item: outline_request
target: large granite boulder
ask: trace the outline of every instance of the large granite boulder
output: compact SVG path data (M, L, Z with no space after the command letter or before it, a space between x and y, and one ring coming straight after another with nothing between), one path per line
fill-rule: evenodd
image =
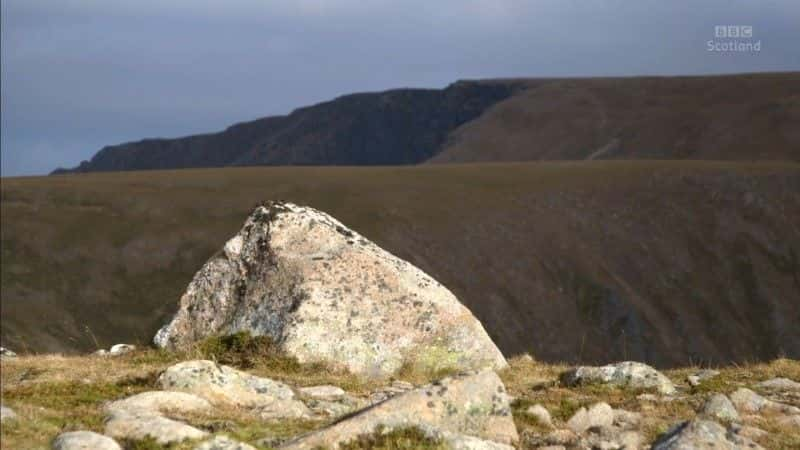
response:
M282 349L302 362L322 361L342 364L354 373L381 376L393 373L405 363L431 368L456 367L463 369L503 368L507 363L478 320L449 290L415 266L387 252L330 216L317 210L288 203L270 202L256 208L239 233L226 243L223 250L209 260L195 276L181 299L178 313L155 336L154 341L159 347L184 348L205 337L247 331L252 334L270 336Z

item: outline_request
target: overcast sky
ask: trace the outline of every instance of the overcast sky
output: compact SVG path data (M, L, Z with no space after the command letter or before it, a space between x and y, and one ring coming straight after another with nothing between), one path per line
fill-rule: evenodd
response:
M458 79L468 78L721 73L800 70L800 0L348 0L133 0L2 0L2 175L43 174L59 166L74 166L104 146L147 137L172 137L219 130L231 124L268 115L285 114L296 108L347 93L401 87L443 87ZM715 25L753 25L753 41L762 41L760 52L738 53L708 52L706 42L714 37Z

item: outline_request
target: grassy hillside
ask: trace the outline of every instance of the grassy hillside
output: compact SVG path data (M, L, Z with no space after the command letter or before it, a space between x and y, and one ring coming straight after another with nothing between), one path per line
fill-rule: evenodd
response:
M518 161L541 160L624 159L800 160L800 73L724 76L612 78L537 80L527 82L528 88L493 106L476 119L463 125L451 133L447 144L432 158L432 162Z
M2 288L2 343L18 352L88 350L118 342L146 343L175 310L178 298L196 270L239 228L252 207L262 199L284 199L322 209L399 256L413 262L449 287L481 320L506 355L528 351L545 361L602 361L625 358L663 365L765 360L780 356L800 357L800 219L800 165L785 163L731 163L646 161L457 165L381 168L247 168L88 174L56 177L8 178L2 179Z

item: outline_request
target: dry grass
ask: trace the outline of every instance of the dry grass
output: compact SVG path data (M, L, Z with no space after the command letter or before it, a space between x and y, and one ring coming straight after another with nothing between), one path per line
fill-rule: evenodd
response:
M234 354L176 354L148 349L114 358L87 356L29 356L1 361L3 402L18 412L20 420L3 425L1 448L48 448L51 440L60 432L82 429L103 432L102 403L156 388L155 381L158 373L173 363L194 356L209 356L232 360L242 357ZM546 433L548 429L524 413L529 406L540 403L551 412L556 427L561 427L579 407L603 401L614 407L642 413L644 417L643 430L648 440L652 440L675 423L692 418L711 392L729 393L740 387L752 387L759 381L776 377L800 380L800 361L781 359L770 362L718 368L720 375L693 390L685 381L686 376L699 369L694 367L665 371L682 393L671 401L644 401L637 398L642 392L597 386L566 388L559 385L558 375L570 366L563 364L545 364L523 356L510 359L510 367L499 373L510 394L514 396L513 412L519 433ZM186 416L180 418L200 428L251 443L268 437L276 442L324 426L327 422L301 420L265 422L240 410L222 408L212 416ZM346 372L317 365L311 366L287 364L284 356L274 355L244 362L250 372L283 380L296 386L328 383L341 386L356 395L363 395L389 381L364 380ZM352 443L352 448L381 448L390 449L423 448L440 449L444 444L424 438L412 429L386 436L366 436ZM770 433L758 442L769 449L791 449L800 447L800 432L777 425L770 417L766 416L751 423ZM420 385L442 374L415 373L407 369L401 378ZM159 448L153 441L126 442L127 448L143 450ZM191 448L190 442L172 448Z

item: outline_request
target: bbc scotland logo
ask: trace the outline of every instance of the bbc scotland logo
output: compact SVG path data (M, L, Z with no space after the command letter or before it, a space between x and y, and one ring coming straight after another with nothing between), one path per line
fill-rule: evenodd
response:
M761 51L761 40L754 40L754 28L750 25L716 25L714 28L714 39L707 41L706 46L708 52L718 52L753 53Z

